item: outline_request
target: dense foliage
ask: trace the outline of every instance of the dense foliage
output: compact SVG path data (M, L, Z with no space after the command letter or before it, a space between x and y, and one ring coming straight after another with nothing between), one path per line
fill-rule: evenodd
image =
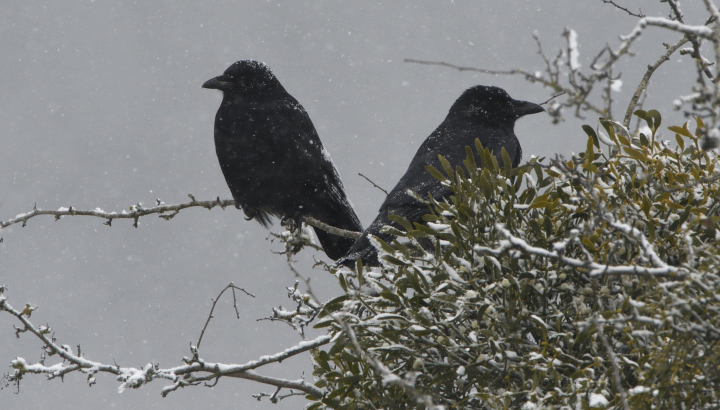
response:
M331 392L309 408L367 409L444 407L449 408L720 408L720 256L717 249L720 238L720 171L717 154L700 146L706 129L699 117L694 124L668 128L675 141L660 141L660 114L653 110L635 112L648 123L649 132L631 135L621 124L601 119L601 128L583 127L588 136L587 151L569 160L534 159L514 170L478 144L468 154L464 167L428 170L455 192L450 203L429 200L426 226L397 219L407 230L392 232L402 239L391 244L381 243L385 268L379 272L330 268L347 293L325 305L317 327L328 327L335 338L330 348L314 352L316 385Z

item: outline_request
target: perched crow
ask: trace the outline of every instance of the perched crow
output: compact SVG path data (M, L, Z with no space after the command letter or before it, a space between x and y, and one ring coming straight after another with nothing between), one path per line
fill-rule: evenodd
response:
M394 214L404 217L411 223L422 222L422 216L427 213L427 206L413 198L406 191L410 190L426 198L429 191L436 200L447 198L451 192L425 170L427 164L442 169L437 155L443 155L455 169L466 157L465 146L473 147L476 138L497 157L502 165L501 149L505 148L511 159L513 167L518 167L522 154L519 142L514 133L514 122L522 116L545 111L542 107L536 104L512 99L503 89L479 85L467 89L453 104L446 118L430 136L421 145L401 179L389 194L380 208L378 216L339 263L352 267L359 256L366 266L379 266L376 250L370 242L368 235L374 235L387 242L393 239L393 235L379 233L384 224L403 229L398 224L390 221L387 216Z
M307 113L300 103L287 92L265 64L247 60L234 63L221 75L204 82L202 88L223 90L223 99L216 115L214 131L216 150L221 169L238 208L242 208L248 220L255 219L266 228L271 222L271 215L291 221L297 226L303 217L312 217L331 226L352 231L362 231L362 226L346 196L341 180ZM335 260L347 253L354 241L315 228L315 232L327 256Z

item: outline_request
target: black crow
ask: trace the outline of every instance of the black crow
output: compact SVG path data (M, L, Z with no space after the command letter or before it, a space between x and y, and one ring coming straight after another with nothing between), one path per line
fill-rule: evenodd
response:
M215 117L214 136L217 156L224 176L238 208L243 210L247 219L256 219L264 228L271 224L271 215L298 226L302 217L311 217L337 228L354 231L362 231L362 226L348 200L338 173L322 144L310 118L300 103L287 92L265 64L246 60L234 63L223 74L204 82L202 88L223 90L223 99ZM347 253L354 241L315 228L316 234L327 256L335 260Z
M406 192L410 190L426 198L429 191L437 201L446 198L452 193L447 189L424 168L429 165L442 170L438 155L444 156L450 163L454 170L466 157L465 146L473 147L476 138L497 157L500 164L503 162L500 149L505 148L511 159L513 168L518 166L522 155L520 144L514 133L515 120L525 115L545 111L541 106L533 103L512 99L503 89L479 85L467 89L453 104L446 118L423 143L418 150L405 173L387 197L381 206L377 217L339 263L353 267L358 256L368 266L380 266L376 250L369 240L369 235L377 236L387 242L393 239L393 235L380 233L381 227L388 225L402 229L399 224L390 221L387 216L394 214L404 217L411 223L422 222L422 216L428 212L427 206L417 200Z

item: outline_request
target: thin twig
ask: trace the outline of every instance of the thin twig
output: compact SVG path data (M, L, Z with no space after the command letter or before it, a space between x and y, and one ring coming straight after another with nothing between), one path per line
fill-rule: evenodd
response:
M593 318L592 323L594 323L598 333L598 335L602 342L610 359L613 371L613 384L620 397L623 409L625 410L629 410L629 406L627 400L627 393L622 385L619 369L617 363L617 358L603 332L602 325L597 322L597 313Z
M668 193L672 193L685 190L691 188L695 187L702 184L704 185L708 184L712 184L719 180L720 180L720 175L702 177L698 180L682 185L677 186L665 187L657 183L656 186L660 191Z
M693 46L693 52L692 57L695 58L698 65L710 80L715 78L708 66L704 62L702 57L700 53L700 42L695 35L688 35L687 37L691 42ZM679 7L679 6L675 0L665 0L670 6L672 10L674 15L674 19L684 24L683 15ZM700 76L699 80L702 81L702 76ZM709 19L706 24L710 23Z
M501 75L526 74L521 70L517 69L511 70L492 70L482 69L474 67L460 66L444 62L427 61L423 60L411 59L405 59L404 62L408 63L412 63L426 65L433 65L442 66L455 69L459 71L469 71L482 73L486 74Z
M260 393L254 394L251 396L259 401L264 397L268 397L272 403L276 403L286 398L294 396L301 396L306 393L293 392L291 389L289 394L281 395L279 393L281 390L281 388L278 388L275 393L271 394L262 392Z
M539 105L544 105L546 104L557 97L561 96L562 95L566 94L566 91L563 91L559 93L554 95L550 98L547 100L543 102L538 104Z
M649 65L646 72L638 86L629 104L624 117L623 124L626 128L629 127L632 116L638 101L640 97L646 88L650 78L660 65L669 60L670 56L682 46L689 41L687 35L673 45L668 47L667 51L656 61L653 64Z
M537 82L552 89L555 93L566 92L568 95L568 99L572 103L566 103L567 106L577 105L576 116L583 118L580 113L581 108L584 110L590 110L605 117L606 114L604 110L587 101L587 97L592 90L592 86L581 87L571 84L575 89L566 88L559 83L559 75L560 69L558 65L559 59L565 54L561 51L558 55L552 62L543 54L541 42L535 33L533 37L538 44L539 51L538 52L547 66L549 80L528 71L520 69L506 70L490 70L473 67L461 66L441 61L431 61L412 59L405 59L404 62L427 65L434 65L446 67L461 71L469 71L495 75L520 75L524 77L526 81L533 83ZM590 83L595 81L604 74L596 74L585 80Z
M240 319L239 312L237 306L237 301L235 291L237 289L254 298L255 296L251 294L244 289L236 286L232 282L226 286L213 301L213 303L207 319L195 347L199 350L200 344L207 328L210 322L213 317L213 313L216 305L220 298L227 289L232 289L233 297L233 306L234 306L237 318Z
M645 17L640 8L638 14L636 14L630 11L626 8L620 6L613 1L611 0L601 0L606 4L611 4L617 8L624 11L630 15L636 17L641 18Z
M358 173L358 175L362 177L372 184L372 185L380 190L386 194L384 195L386 195L390 194L384 189L376 184L366 176L361 173Z

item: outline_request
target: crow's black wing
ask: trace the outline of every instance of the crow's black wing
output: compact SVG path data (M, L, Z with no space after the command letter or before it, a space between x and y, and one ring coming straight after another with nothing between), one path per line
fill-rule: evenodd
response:
M272 126L272 132L291 144L277 142L278 150L289 148L288 157L278 160L283 177L275 182L281 190L282 203L278 205L276 213L295 218L309 216L334 227L359 232L363 230L358 218L348 199L339 175L328 153L324 148L308 114L298 102L289 96L284 101L280 101L267 109L273 112L269 117L274 119ZM334 260L344 255L350 248L354 240L337 236L316 228L314 229L327 256ZM294 195L285 197L283 193Z

